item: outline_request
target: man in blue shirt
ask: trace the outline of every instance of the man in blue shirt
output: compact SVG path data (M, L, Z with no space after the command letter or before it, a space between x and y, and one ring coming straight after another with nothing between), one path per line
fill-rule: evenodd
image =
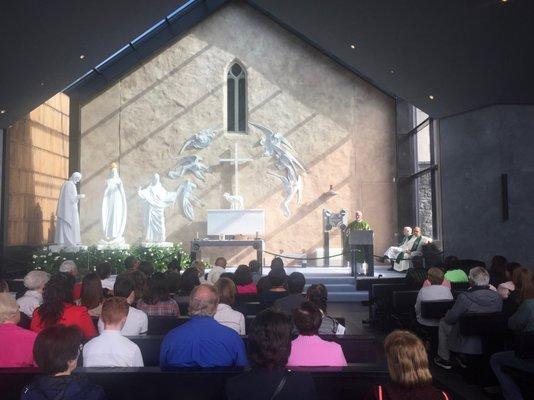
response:
M163 340L160 351L160 364L161 368L170 366L185 367L245 366L248 364L246 355L245 346L240 336L233 330L217 322L213 317L217 308L219 297L216 290L211 285L199 285L191 293L189 307L190 321L170 331Z

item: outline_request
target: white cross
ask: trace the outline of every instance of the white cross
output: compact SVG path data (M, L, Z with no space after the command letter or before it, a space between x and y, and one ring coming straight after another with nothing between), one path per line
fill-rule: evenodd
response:
M234 195L237 196L239 195L239 186L238 175L239 165L254 160L246 158L241 158L241 160L238 156L238 145L239 144L235 143L234 152L234 156L233 158L223 159L219 159L220 163L229 163L234 164L234 178L235 186L234 184L235 190Z

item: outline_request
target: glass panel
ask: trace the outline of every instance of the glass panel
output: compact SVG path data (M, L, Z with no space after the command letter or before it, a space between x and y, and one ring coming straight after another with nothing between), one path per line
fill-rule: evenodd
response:
M427 124L424 128L417 132L415 136L416 140L416 172L424 169L429 167L431 163L430 128L430 124Z
M415 124L414 127L419 125L420 124L429 117L428 114L425 113L421 110L415 107L414 108L414 120Z
M232 132L236 130L235 127L235 86L233 78L229 77L227 80L227 131Z
M241 74L242 70L241 66L240 65L236 63L231 68L231 72L233 75L233 76L237 77Z
M239 97L238 104L238 130L241 132L246 132L246 80L242 77L238 82L238 93Z
M417 225L421 227L423 232L423 235L431 237L433 236L433 205L432 174L430 170L429 172L417 177L415 182L416 200L416 213Z

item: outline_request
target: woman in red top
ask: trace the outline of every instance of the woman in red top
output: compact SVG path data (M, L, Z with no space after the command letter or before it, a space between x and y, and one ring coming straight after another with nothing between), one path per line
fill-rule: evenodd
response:
M365 400L448 400L452 398L447 393L432 386L432 377L428 367L428 359L426 350L421 340L416 336L408 331L397 330L388 335L384 342L386 356L389 373L392 383L375 387L369 392Z
M59 273L51 277L51 278L45 286L43 292L43 304L34 311L30 329L35 332L39 332L45 328L58 324L67 326L74 325L78 327L86 340L91 338L97 336L96 329L86 307L74 305L72 295L74 282L71 276L65 273Z
M236 285L237 294L257 294L257 289L256 285L253 281L252 270L246 265L239 265L234 274L234 282Z

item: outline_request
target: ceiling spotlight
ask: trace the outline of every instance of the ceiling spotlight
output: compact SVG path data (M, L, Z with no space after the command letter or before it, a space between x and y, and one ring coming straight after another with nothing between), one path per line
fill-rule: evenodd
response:
M390 69L389 72L389 74L394 74L395 72L395 70L394 69Z
M46 83L42 82L41 81L40 86L44 86L45 84Z
M502 3L507 3L508 0L501 0Z
M356 49L356 44L351 44L350 47L352 49Z
M434 96L433 95L429 95L428 97L430 100L434 100Z
M82 53L79 58L83 60L85 57L84 53L83 55Z
M5 114L6 112L5 108L4 110L3 108L1 111L0 109L0 114Z

